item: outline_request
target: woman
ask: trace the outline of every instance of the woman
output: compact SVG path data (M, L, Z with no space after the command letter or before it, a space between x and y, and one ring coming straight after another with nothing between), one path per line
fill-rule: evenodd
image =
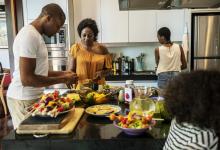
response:
M196 71L189 73L184 73L180 75L171 81L166 88L164 96L166 100L165 104L166 104L168 110L174 118L172 121L169 133L164 148L164 150L174 149L177 150L181 149L194 150L194 149L199 150L216 150L219 146L219 142L218 138L220 133L220 110L219 112L220 104L220 72L214 71Z
M104 84L105 82L105 78L103 78L111 72L112 64L112 58L108 51L106 47L102 45L97 42L98 30L96 22L93 20L88 18L83 20L79 23L77 30L79 35L81 39L81 41L73 45L70 50L71 60L70 69L74 72L76 72L79 78L79 83L83 84L87 84L91 82L95 82L99 84Z
M185 56L183 50L183 48L179 45L171 42L170 38L171 34L170 30L166 27L163 27L159 29L157 34L159 42L159 43L163 45L155 49L155 57L157 68L156 72L158 76L158 86L160 89L164 89L166 86L167 82L180 72L182 70L186 68L187 66Z

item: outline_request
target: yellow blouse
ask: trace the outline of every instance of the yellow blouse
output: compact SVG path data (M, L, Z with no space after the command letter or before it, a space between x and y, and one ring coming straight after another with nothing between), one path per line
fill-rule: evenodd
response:
M100 71L104 69L104 68L108 69L112 68L112 58L110 54L103 55L92 52L85 49L80 43L77 43L73 45L70 50L70 54L75 60L76 58L76 73L79 78L79 83L83 83L85 81L89 79L94 79L97 71ZM105 79L103 78L97 82L99 83L97 84L103 84L105 83ZM97 43L94 44L95 48L100 48L101 45Z

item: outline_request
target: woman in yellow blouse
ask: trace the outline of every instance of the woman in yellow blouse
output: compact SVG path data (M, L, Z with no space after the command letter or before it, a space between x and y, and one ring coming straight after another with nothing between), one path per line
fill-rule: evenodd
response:
M70 61L71 63L69 65L71 70L76 73L79 78L79 83L84 84L86 84L92 81L94 81L98 83L99 84L104 84L105 82L105 78L103 78L111 72L112 64L112 58L108 51L106 47L101 44L97 42L98 30L96 22L93 20L88 18L83 20L79 23L77 30L79 35L81 39L81 41L73 45L70 50Z

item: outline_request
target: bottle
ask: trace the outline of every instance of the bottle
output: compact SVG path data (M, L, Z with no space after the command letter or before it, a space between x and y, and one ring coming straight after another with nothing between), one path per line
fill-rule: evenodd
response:
M125 74L128 75L129 75L129 73L130 71L129 72L130 68L129 70L130 66L130 62L127 56L125 59Z
M125 103L129 104L133 99L134 99L135 95L134 89L135 87L133 83L133 80L126 80L124 91Z
M124 90L123 89L119 91L118 100L119 103L123 103L124 101Z
M113 61L113 75L116 75L116 63L117 62Z
M118 59L118 74L121 75L122 71L122 58L120 56Z
M119 75L119 63L116 59L115 64L116 75Z
M131 61L128 61L128 75L131 75L132 74L131 67Z
M134 73L134 61L136 60L132 59L131 58L130 66L130 70L131 74Z
M122 56L121 71L124 76L125 72L125 56Z

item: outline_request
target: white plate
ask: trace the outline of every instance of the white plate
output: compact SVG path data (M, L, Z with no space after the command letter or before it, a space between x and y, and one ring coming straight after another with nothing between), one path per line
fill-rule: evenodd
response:
M97 105L91 106L87 108L86 108L85 112L90 115L96 116L103 117L107 116L112 113L117 113L121 111L121 108L119 106L115 105L105 104L101 104L103 105Z

